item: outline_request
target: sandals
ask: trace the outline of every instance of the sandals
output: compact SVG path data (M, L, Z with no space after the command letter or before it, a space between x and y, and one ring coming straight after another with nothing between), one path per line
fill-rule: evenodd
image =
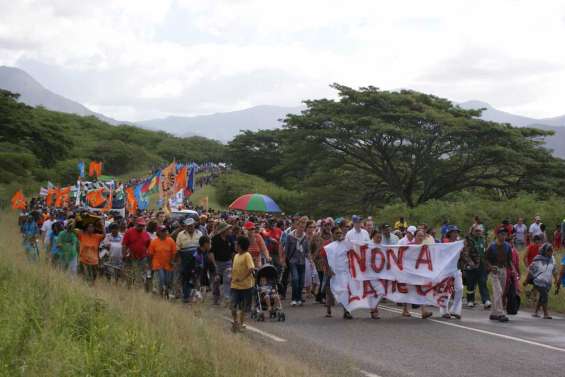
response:
M377 311L371 311L370 314L370 318L373 319L377 320L380 319L379 312Z
M548 315L546 316L544 316L543 319L552 319L552 317Z
M424 312L426 313L422 313L422 319L426 319L432 316L434 314L431 312Z
M412 316L411 313L407 312L403 312L402 315L402 316L406 317L410 317Z
M343 318L349 320L353 319L353 317L350 312L344 311Z
M445 314L444 315L443 313L442 318L447 319L451 319L451 315L448 313Z

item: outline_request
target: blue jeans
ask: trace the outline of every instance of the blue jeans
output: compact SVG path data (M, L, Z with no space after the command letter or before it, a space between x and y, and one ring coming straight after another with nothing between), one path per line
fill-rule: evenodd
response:
M305 271L305 264L290 263L289 267L290 267L291 280L292 288L292 301L302 301L302 291L304 287Z
M163 292L166 286L167 289L171 289L172 277L172 271L168 271L164 269L160 269L156 271L158 274L160 291Z

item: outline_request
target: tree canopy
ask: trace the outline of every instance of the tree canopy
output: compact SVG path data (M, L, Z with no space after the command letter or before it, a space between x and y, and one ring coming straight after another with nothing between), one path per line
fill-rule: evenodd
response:
M310 192L314 198L323 181L327 182L326 191L338 190L355 196L359 202L399 200L411 207L464 190L491 190L510 196L519 191L561 190L554 180L562 180L558 171L564 167L563 161L554 157L543 146L543 140L550 132L532 128L520 128L479 119L481 110L465 110L444 99L410 90L394 91L383 91L373 87L364 87L357 90L346 86L333 84L338 93L338 100L325 99L306 101L307 109L298 115L289 115L285 121L284 130L271 133L264 131L257 133L246 132L234 140L229 147L232 162L246 172L256 174L237 152L243 140L248 151L255 150L248 146L269 140L262 148L277 158L267 172L259 175L286 185L293 181L282 180L283 174L273 174L283 167L283 171L295 170L303 179L293 182L289 188Z

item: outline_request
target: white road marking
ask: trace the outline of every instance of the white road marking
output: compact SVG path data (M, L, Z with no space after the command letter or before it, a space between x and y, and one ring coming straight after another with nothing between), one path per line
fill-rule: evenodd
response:
M378 375L373 373L368 372L364 370L360 370L358 371L367 377L382 377Z
M561 348L521 338L484 330L449 322L432 319L427 319L429 321L440 324L459 328L479 333L493 336L505 339L523 343L540 347L561 352L565 352L565 348ZM398 313L402 313L401 309L386 307L379 304L379 308L393 312ZM414 316L422 317L417 313L412 312L410 313Z
M246 329L247 331L251 331L270 339L277 342L284 343L282 342L287 342L287 340L259 329L249 325L250 324L244 324L246 325ZM233 319L226 317L221 317L225 320L231 323Z

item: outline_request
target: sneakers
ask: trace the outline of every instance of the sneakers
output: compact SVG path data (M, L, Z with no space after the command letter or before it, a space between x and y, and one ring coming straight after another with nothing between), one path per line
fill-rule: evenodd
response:
M498 319L499 322L508 322L509 320L509 318L507 316L503 315L501 315Z
M297 302L298 306L303 306L303 301L299 301Z
M487 300L484 304L484 309L487 310L491 308L492 304L490 300Z
M466 306L467 308L471 308L471 309L475 307L475 303L473 302L468 302Z
M297 301L293 301L295 300L291 301L290 305L293 307L294 307L298 304Z

